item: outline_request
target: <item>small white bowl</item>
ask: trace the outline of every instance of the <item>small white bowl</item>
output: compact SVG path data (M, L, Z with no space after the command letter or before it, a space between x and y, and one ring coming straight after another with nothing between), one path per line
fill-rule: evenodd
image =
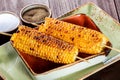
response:
M1 11L0 14L0 32L10 32L16 29L20 23L20 19L19 18L15 13L7 11Z
M49 9L46 5L40 4L31 4L29 5L28 5L22 8L20 12L20 16L21 20L25 23L31 24L32 23L37 23L38 24L44 22L44 20L45 18L44 19L39 21L40 22L32 22L28 21L23 18L24 13L30 10L37 8L42 8L46 10L47 10L47 11L49 15L45 17L49 17L51 16L51 12L50 7Z

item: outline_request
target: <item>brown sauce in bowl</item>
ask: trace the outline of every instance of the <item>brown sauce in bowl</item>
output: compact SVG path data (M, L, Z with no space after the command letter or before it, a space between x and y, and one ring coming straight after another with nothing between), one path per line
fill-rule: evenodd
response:
M41 7L37 8L33 8L25 12L22 17L23 17L23 19L29 22L38 23L41 21L43 21L45 17L49 16L49 12L44 8L39 8Z

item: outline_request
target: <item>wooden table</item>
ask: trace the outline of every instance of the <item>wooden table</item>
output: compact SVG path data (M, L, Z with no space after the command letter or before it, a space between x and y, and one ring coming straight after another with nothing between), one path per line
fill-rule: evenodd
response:
M120 21L120 9L119 4L120 6L120 0L0 0L0 11L11 11L15 13L19 16L20 10L25 6L32 3L37 3L44 4L51 8L52 12L52 17L56 18L57 17L66 13L73 9L74 9L79 6L88 2L93 2L108 13L111 16L117 20ZM106 68L98 73L95 74L87 79L85 80L120 80L120 75L119 77L120 72L120 68L119 70L120 65L120 61L117 62L113 65L112 65L107 68ZM8 37L7 42L9 39Z

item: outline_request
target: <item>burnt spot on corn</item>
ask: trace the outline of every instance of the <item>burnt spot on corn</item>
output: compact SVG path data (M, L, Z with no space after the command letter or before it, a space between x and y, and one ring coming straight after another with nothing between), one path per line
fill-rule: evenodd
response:
M30 31L25 31L25 34L30 33Z
M84 31L82 30L86 28L83 27L77 27L77 28L79 32Z
M63 36L61 35L60 35L61 37Z
M45 43L48 41L44 39L42 42Z
M43 34L38 37L40 38L44 38L46 36Z
M59 31L61 31L63 30L59 28L58 32Z
M38 40L39 40L39 36L34 36L33 39Z
M12 43L15 43L13 42L15 41L11 40Z
M37 47L40 47L40 45L37 45Z
M50 26L48 26L48 29L52 27Z
M16 33L19 33L21 31L17 30Z
M48 31L48 29L44 30L47 31Z
M96 36L94 35L93 33L92 37Z
M99 35L95 34L92 34L92 37L97 37Z
M73 41L74 41L74 37L70 37L70 40Z
M74 31L76 27L77 26L73 26L72 29L72 31Z
M78 33L78 37L81 37L80 33L79 35Z
M67 29L65 32L66 33L68 33Z
M25 29L21 29L21 31L25 31Z
M59 58L58 54L56 57Z
M30 48L30 50L34 51L34 48Z
M64 44L60 47L64 50L66 49L66 45Z
M55 24L58 24L60 22L56 21Z

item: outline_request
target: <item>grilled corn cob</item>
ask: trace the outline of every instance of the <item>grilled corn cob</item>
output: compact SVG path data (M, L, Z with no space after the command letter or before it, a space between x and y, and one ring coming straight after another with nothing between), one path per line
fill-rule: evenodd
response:
M66 64L74 62L76 59L76 57L78 53L78 48L71 44L66 42L53 37L45 34L45 33L38 32L37 30L33 30L32 28L28 28L28 27L21 26L20 28L19 26L18 32L13 34L11 38L11 40L13 44L14 47L18 50L26 53L27 54L42 58L43 59L44 59L55 62L56 63L61 63Z
M108 41L108 39L101 33L94 30L89 29L81 26L76 25L61 21L51 18L46 18L45 21L44 27L43 25L39 27L39 31L42 32L43 32L58 38L70 43L71 43L78 47L79 51L79 52L89 54L97 54L101 53L104 49L105 48L104 45L106 45Z

